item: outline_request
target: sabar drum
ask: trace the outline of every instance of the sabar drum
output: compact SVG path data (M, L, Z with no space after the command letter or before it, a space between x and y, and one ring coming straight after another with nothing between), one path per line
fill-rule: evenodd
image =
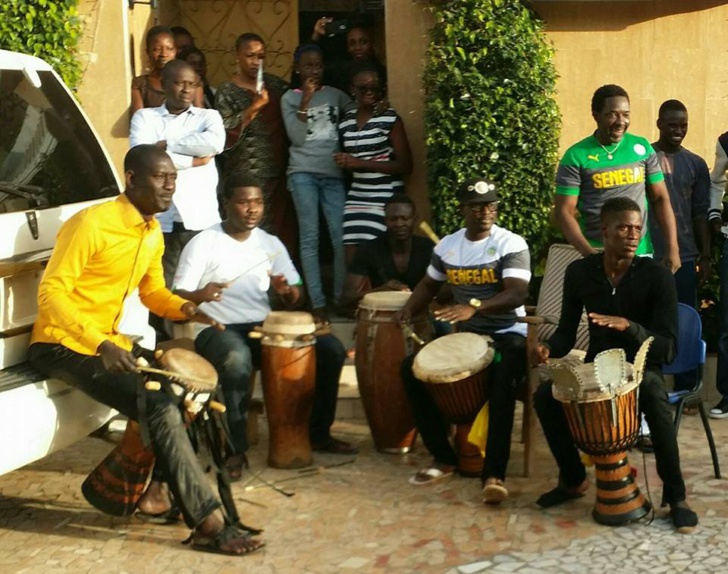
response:
M415 358L413 369L415 376L425 384L446 420L456 425L455 446L458 457L457 469L460 475L474 477L480 476L483 464L483 459L478 448L467 440L473 422L487 400L487 369L494 357L494 349L490 337L469 333L456 333L439 338L426 345Z
M628 460L626 450L636 442L640 426L638 402L638 390L642 377L644 361L651 338L641 348L633 368L625 359L625 352L621 349L612 349L598 354L593 363L577 365L552 360L553 396L561 402L575 443L578 448L591 456L595 466L597 493L596 503L592 513L594 519L601 524L619 526L642 518L652 509L635 483Z
M420 348L402 329L393 318L409 299L410 293L402 292L377 292L366 294L360 303L357 314L356 354L355 361L357 380L361 398L376 450L385 453L396 454L410 452L416 437L415 424L400 374L401 365L405 357L416 352ZM432 339L432 329L428 314L424 312L411 319L411 330L427 343Z
M82 484L82 493L90 504L102 512L115 516L127 516L133 513L140 498L146 490L148 478L155 461L155 456L151 446L144 446L138 424L134 420L129 420L124 434L120 442L89 475ZM180 348L173 348L157 357L158 364L166 371L141 367L143 371L159 372L174 376L173 378L159 377L164 383L154 383L182 401L188 417L208 406L217 386L218 378L216 370L206 359L191 351Z
M313 460L309 434L309 424L314 400L316 367L315 344L315 326L313 318L309 313L274 311L269 314L262 327L262 384L269 431L268 465L275 468L291 469L309 466Z

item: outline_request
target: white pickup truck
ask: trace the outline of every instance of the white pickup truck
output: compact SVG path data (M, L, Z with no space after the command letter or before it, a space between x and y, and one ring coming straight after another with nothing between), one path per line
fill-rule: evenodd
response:
M37 288L61 224L81 209L117 195L121 189L120 180L99 138L83 110L60 78L46 62L31 56L0 50L0 221L0 475L13 470L66 446L87 435L108 421L115 412L58 380L48 380L31 368L26 361L30 334L37 310ZM150 336L146 312L135 298L126 303L125 321L128 326L127 333Z

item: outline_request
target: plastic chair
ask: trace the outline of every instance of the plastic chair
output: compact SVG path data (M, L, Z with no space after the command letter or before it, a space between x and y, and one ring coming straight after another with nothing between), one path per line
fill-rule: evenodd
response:
M582 257L572 245L562 244L553 244L549 250L546 265L536 307L527 309L529 316L521 318L520 321L528 324L527 347L532 348L538 343L547 339L555 332L561 315L564 275L569 264ZM547 371L542 367L528 368L526 385L520 389L518 399L524 403L522 439L524 446L524 476L529 477L532 463L532 447L535 441L536 425L532 422L535 418L533 411L533 394L540 383L547 378ZM588 322L584 313L577 330L575 348L568 356L575 360L583 360L589 341Z
M703 371L706 355L706 344L702 339L702 324L698 312L690 306L678 303L678 334L677 355L671 364L663 366L663 374L675 374L689 372L695 373L696 380L692 390L675 391L668 393L668 400L671 405L676 405L676 412L674 422L676 433L678 433L684 407L694 406L698 408L710 449L716 479L721 477L718 457L713 436L706 411L700 394L703 384Z

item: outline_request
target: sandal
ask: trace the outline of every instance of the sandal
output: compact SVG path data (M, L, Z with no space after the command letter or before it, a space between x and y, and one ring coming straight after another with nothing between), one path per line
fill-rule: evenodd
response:
M227 525L223 530L214 537L209 537L201 536L197 537L193 534L191 545L193 549L200 551L220 554L232 556L239 556L249 554L256 551L265 546L265 541L254 539L252 533L245 532L232 525ZM246 541L241 552L236 551L224 548L229 542L236 539Z
M322 452L333 454L352 455L358 454L359 450L355 445L332 437L328 437L325 442L317 445L312 445L313 451Z
M491 477L486 480L482 492L484 504L499 504L505 500L508 497L509 493L507 489L504 485L504 481L495 477Z
M420 470L407 481L412 485L417 486L422 486L439 482L454 475L454 469L443 469L435 467L431 467Z

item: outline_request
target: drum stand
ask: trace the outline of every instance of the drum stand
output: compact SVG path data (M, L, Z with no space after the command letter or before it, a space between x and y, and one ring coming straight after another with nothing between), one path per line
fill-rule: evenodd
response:
M216 474L218 491L222 504L222 509L226 524L231 524L254 535L263 531L246 525L241 522L232 493L230 477L225 466L225 442L229 440L229 432L223 414L206 406L192 422L188 427L188 434L198 456L202 454L201 450L206 450L209 458L208 462Z
M625 451L609 455L599 456L591 455L595 466L597 493L596 501L592 514L595 521L608 526L619 526L641 519L650 512L651 506L639 489L636 483Z

